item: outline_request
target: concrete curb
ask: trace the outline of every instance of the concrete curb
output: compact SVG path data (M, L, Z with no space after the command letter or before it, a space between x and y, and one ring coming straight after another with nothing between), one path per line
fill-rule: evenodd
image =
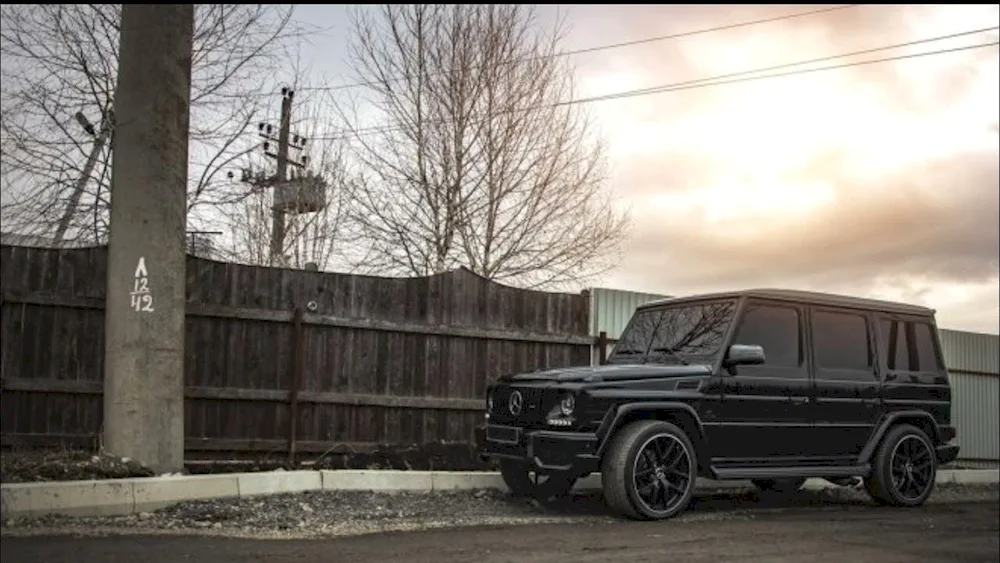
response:
M324 490L394 492L420 492L489 489L502 490L506 488L498 473L475 472L351 470L325 471L284 471L211 475L173 476L128 479L9 484L0 485L0 517L6 519L56 514L76 517L126 515L151 511L184 501L224 498L246 498L263 495ZM979 470L940 470L936 479L939 484L991 484L1000 482L1000 469ZM703 491L740 489L751 485L746 481L716 481L699 479L698 488ZM577 483L576 490L600 490L600 475L592 475ZM822 489L832 485L821 479L810 479L805 486L811 489Z

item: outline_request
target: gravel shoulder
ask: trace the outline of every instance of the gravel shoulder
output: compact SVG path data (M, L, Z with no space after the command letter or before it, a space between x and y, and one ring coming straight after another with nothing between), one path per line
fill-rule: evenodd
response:
M340 537L384 532L427 530L452 527L571 523L604 524L623 521L608 511L599 493L575 494L545 503L515 498L505 492L481 490L465 492L395 493L321 491L250 498L185 502L155 512L125 517L80 518L52 517L4 521L0 527L2 537L54 535L95 536L120 535L188 535L264 539L308 539ZM802 509L833 512L874 506L865 492L850 488L832 486L826 489L802 491L791 496L774 496L751 490L702 492L693 499L691 509L673 520L681 522L712 520L749 520L768 513ZM979 486L939 485L927 503L931 505L977 502L997 502L1000 497L1000 484Z

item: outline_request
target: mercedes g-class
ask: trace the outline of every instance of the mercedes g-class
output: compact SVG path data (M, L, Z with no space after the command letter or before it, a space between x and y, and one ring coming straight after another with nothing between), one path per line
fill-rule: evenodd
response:
M824 478L836 483L860 477L876 502L899 506L920 506L934 489L937 466L956 459L959 448L951 421L951 393L932 309L912 305L792 290L751 290L655 301L637 309L604 365L555 369L502 377L487 388L485 424L475 432L481 458L497 462L505 483L515 494L548 497L568 492L579 478L600 471L605 502L617 512L634 519L664 519L676 515L689 505L697 478L750 480L763 491L797 491L808 478Z

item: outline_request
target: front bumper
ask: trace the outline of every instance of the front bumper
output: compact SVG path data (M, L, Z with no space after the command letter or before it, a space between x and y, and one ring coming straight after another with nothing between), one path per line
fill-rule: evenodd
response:
M481 458L485 460L515 460L528 464L532 469L546 471L569 471L582 475L599 471L599 458L597 454L599 441L597 435L592 433L538 430L532 430L519 427L491 424L476 428L476 443Z

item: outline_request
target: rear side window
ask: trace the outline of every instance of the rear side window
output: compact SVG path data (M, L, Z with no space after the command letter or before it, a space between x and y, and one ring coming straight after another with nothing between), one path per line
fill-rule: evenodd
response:
M738 327L734 344L758 345L763 347L766 360L765 365L785 367L798 367L802 362L799 314L795 308L769 305L749 305Z
M913 340L907 336L907 323L883 318L880 322L880 335L887 366L889 370L916 371L917 357L911 357L909 342Z
M915 341L918 354L919 368L922 371L939 371L943 369L938 352L932 328L929 324L923 323L911 323L914 325Z
M887 319L881 319L880 324L880 335L888 369L899 371L938 371L943 369L931 325L925 323Z
M868 371L872 366L872 356L866 318L860 314L825 311L816 311L813 316L812 327L816 361L818 366L827 369Z

